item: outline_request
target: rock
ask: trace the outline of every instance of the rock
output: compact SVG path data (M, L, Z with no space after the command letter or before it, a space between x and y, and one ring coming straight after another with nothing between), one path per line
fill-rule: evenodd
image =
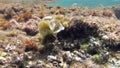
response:
M20 4L17 4L11 8L17 13L21 12L22 11L23 13L24 9Z
M48 61L52 61L57 60L56 56L49 55L48 57L47 55L47 59Z
M89 43L88 50L88 54L89 52L92 56L93 55L98 53L100 48L102 48L101 42L100 41L95 39L96 38L91 38Z
M27 34L33 36L37 34L38 32L38 22L34 20L30 19L24 26L23 29Z
M87 68L101 68L100 65L95 64L94 62L89 59L85 60L84 64L87 65Z
M37 60L36 64L42 64L43 62L44 61L38 60Z
M24 66L23 62L22 61L18 56L15 60L14 64L18 65L19 68L23 68Z
M70 62L73 60L73 56L71 52L70 54L70 51L66 51L63 57L63 60L69 63Z
M76 61L78 61L82 62L82 58L78 57L74 57L75 62Z
M60 45L57 47L61 48L66 51L72 51L76 49L80 49L81 43L79 40L74 40L74 41L70 39L71 40L66 39L68 40L61 40L57 42L55 42L56 45ZM61 47L61 45L62 45L62 46Z
M120 58L116 59L118 58L111 58L107 61L109 62L109 66L108 64L109 67L118 68L120 67Z
M8 44L5 49L7 51L11 51L13 49L10 44Z

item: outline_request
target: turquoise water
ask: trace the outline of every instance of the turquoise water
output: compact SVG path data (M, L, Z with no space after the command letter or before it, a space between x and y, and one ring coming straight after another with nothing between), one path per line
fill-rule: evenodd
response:
M48 4L48 6L63 6L67 7L73 5L73 4L77 4L79 6L85 6L92 7L96 7L100 5L107 6L120 5L120 0L58 0L57 2Z

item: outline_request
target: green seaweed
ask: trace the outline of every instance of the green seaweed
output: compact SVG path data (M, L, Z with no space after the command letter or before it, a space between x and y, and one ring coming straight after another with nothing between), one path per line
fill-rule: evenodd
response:
M97 55L92 56L93 61L97 62L95 63L100 63L101 60L100 55L96 54Z
M81 45L81 48L79 48L85 51L89 51L88 50L89 45L88 44L85 44Z

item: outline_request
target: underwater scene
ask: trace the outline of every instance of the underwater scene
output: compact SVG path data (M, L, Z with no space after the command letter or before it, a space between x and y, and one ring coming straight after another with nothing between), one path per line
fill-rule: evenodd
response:
M0 68L120 68L120 0L0 0Z

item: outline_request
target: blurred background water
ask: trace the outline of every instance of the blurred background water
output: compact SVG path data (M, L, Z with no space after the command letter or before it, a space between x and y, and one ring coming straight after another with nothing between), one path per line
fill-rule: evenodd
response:
M34 4L32 3L36 4L42 3L46 2L44 3L49 2L51 2L53 0L0 0L0 3L19 3L30 4Z
M78 5L78 6L88 6L88 7L96 7L100 5L103 5L103 6L113 6L113 5L120 5L120 0L56 0L56 2L49 2L47 3L48 6L64 6L64 7L72 6L72 5ZM52 0L0 0L0 3L11 3L11 2L15 2L15 3L25 3L25 4L31 4L31 3L39 4L41 2L43 3L44 1L52 1ZM55 0L54 0L55 1Z
M120 0L59 0L55 3L51 3L47 5L52 6L69 6L73 5L84 6L92 7L96 7L100 5L107 6L120 5Z

